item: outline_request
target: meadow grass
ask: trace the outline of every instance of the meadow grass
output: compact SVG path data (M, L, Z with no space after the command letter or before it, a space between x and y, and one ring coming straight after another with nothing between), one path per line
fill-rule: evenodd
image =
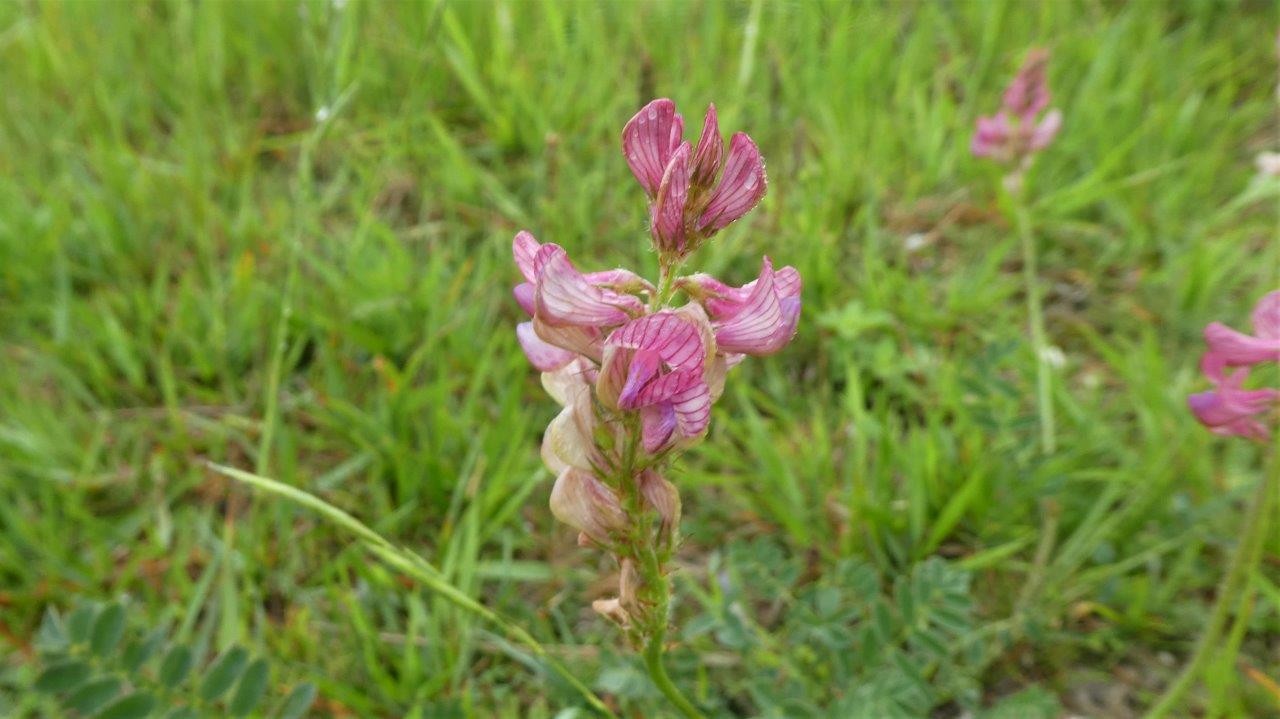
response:
M629 716L661 716L660 701L588 606L608 565L551 519L537 442L554 410L516 344L510 238L518 228L567 247L583 267L651 267L643 209L619 148L620 126L649 98L668 95L693 116L714 100L725 131L749 130L767 158L771 190L759 209L700 253L699 266L738 285L753 277L761 253L802 271L805 307L797 340L781 355L742 366L713 419L710 438L672 476L685 497L674 677L717 716L800 716L853 700L863 635L841 629L918 615L906 586L938 587L973 615L951 638L969 656L916 666L940 715L1028 693L1086 715L1124 717L1151 703L1193 646L1255 481L1269 469L1259 448L1210 436L1186 412L1206 321L1243 325L1255 298L1277 286L1276 187L1253 180L1252 155L1277 145L1273 5L1245 3L961 2L951 3L349 3L11 3L0 6L0 640L0 706L12 716L47 716L51 705L25 689L38 671L30 646L43 611L76 598L128 597L133 622L162 625L209 653L237 642L256 646L288 678L317 682L316 716L569 716L578 699L521 648L368 557L307 511L252 495L207 469L205 459L253 470L317 494L432 562L455 587L519 622ZM996 205L998 170L968 155L973 118L991 111L1026 47L1052 47L1050 78L1065 130L1029 176L1050 343L1066 357L1053 380L1059 447L1051 457L1037 451L1035 364L1026 329L1017 239ZM1280 713L1280 554L1274 531L1250 603L1185 708L1218 717ZM819 662L797 643L821 634L832 654ZM866 615L839 612L867 600Z

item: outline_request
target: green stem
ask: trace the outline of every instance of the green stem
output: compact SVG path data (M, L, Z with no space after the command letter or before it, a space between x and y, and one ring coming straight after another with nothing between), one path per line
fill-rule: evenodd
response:
M1031 229L1030 215L1023 192L1019 189L1012 197L1015 219L1023 256L1023 271L1031 336L1037 369L1037 403L1041 436L1041 448L1046 455L1055 452L1056 437L1049 369L1046 353L1047 344L1038 273L1037 251Z
M653 588L656 594L653 621L643 653L644 664L654 683L673 706L687 719L702 719L703 716L675 685L667 673L663 660L668 619L670 595L670 583L663 574L655 550L647 545L643 551L641 573L645 586Z
M1247 514L1236 551L1218 589L1216 601L1209 618L1198 640L1194 653L1177 679L1170 685L1157 703L1146 715L1146 719L1157 719L1165 716L1176 707L1211 657L1217 646L1231 610L1243 599L1242 593L1250 586L1249 578L1257 567L1262 557L1262 549L1268 532L1272 502L1280 485L1280 471L1272 471L1260 480Z
M262 476L214 463L207 464L214 471L263 491L278 496L315 511L334 524L358 537L370 551L388 565L415 579L453 604L474 614L496 626L539 658L576 690L591 707L604 716L617 719L617 715L570 670L548 652L546 648L524 629L510 620L495 612L452 585L440 575L439 570L416 554L395 546L381 535L346 512L305 491Z

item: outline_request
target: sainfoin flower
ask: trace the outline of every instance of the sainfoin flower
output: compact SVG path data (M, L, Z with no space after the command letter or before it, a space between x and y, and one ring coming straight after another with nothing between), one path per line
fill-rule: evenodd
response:
M1280 405L1280 390L1273 388L1244 389L1244 385L1252 368L1260 364L1280 362L1280 289L1263 296L1251 315L1255 335L1248 335L1216 322L1207 325L1204 334L1208 349L1201 361L1202 372L1213 386L1211 390L1190 395L1187 402L1197 420L1216 433L1265 440L1272 430L1268 425L1268 420L1273 420Z
M542 374L544 388L563 408L543 433L542 460L556 477L549 501L555 518L579 530L579 543L606 549L618 559L621 578L618 597L594 603L602 614L642 634L653 634L666 621L653 616L652 584L659 581L641 555L656 550L660 566L674 546L681 510L679 491L664 475L672 457L703 439L729 370L747 355L763 356L779 352L795 335L800 315L801 278L793 266L776 269L766 256L756 280L734 287L702 273L675 277L678 266L703 241L750 210L765 192L766 180L759 150L745 133L732 136L726 153L714 106L709 107L696 148L683 140L683 121L670 100L660 99L647 104L627 125L622 136L628 164L648 196L652 236L658 252L663 290L628 269L582 272L559 244L542 243L524 230L513 238L513 257L523 279L512 291L529 320L516 325L517 339L529 360Z
M659 253L682 259L717 232L743 216L757 204L767 191L767 181L763 161L757 146L747 134L739 132L731 137L727 153L719 130L717 113L714 104L708 107L696 148L683 140L684 121L671 100L663 98L651 102L639 110L625 126L622 137L624 154L631 170L650 198L650 231Z
M1025 61L1005 91L1001 108L996 114L978 118L971 146L973 155L1011 164L1024 164L1036 153L1048 146L1060 131L1063 113L1056 109L1045 111L1051 101L1046 74L1049 52L1043 49L1035 49L1029 52Z

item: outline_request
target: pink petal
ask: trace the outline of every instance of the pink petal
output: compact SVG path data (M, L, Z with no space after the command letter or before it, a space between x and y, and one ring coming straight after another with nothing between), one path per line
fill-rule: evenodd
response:
M652 198L657 194L665 169L679 141L678 136L673 144L673 135L682 130L682 120L677 121L674 102L663 98L650 102L632 117L623 129L623 151L629 166L636 178Z
M523 349L531 364L541 372L553 372L566 366L576 358L577 354L546 342L537 336L532 322L521 322L516 327L517 337Z
M637 298L605 291L591 284L573 265L562 248L552 244L546 244L534 260L538 270L535 300L535 314L549 325L606 326L624 322L631 316L623 308L637 313L643 311L643 306Z
M1265 339L1280 339L1280 289L1266 294L1257 304L1252 314L1252 324L1257 337Z
M722 179L709 198L707 207L699 221L699 228L705 232L713 232L723 228L740 218L756 205L766 192L767 182L764 165L757 147L746 133L736 133L731 139Z
M522 230L516 234L513 243L513 254L518 268L528 283L536 283L537 275L535 268L535 258L542 246L529 232Z
M618 406L625 410L633 410L669 401L694 385L702 383L701 369L695 370L681 370L650 378L642 384L625 386L619 397Z
M665 363L673 369L701 369L704 349L699 331L694 325L670 311L662 311L633 320L614 331L606 340L606 345L636 349L651 349L657 352Z
M1029 150L1038 151L1048 146L1057 135L1062 125L1062 113L1055 109L1046 114L1042 120L1035 126L1029 139Z
M627 519L615 492L586 471L571 467L563 471L557 478L552 490L550 500L551 509L556 518L582 532L595 541L603 544L608 542L611 534L627 527Z
M664 403L642 408L640 411L642 423L642 443L646 453L655 454L667 444L674 432L677 424L675 412L671 403Z
M1036 48L1031 50L1005 92L1003 98L1003 109L1027 122L1048 105L1050 98L1046 75L1049 52L1041 48Z
M672 157L666 168L652 211L651 230L656 247L662 252L679 252L684 250L685 242L684 213L690 185L688 162L690 151L689 143L683 143Z
M768 355L778 351L788 343L794 333L799 315L799 297L789 298L788 309L785 313L774 283L774 274L769 258L764 257L761 272L748 298L728 318L714 323L717 346L721 351L736 352L758 356Z
M802 279L797 269L791 266L786 266L774 272L774 276L775 290L781 298L798 297L802 289Z
M974 156L1001 159L1007 155L1008 151L1009 140L1012 133L1012 129L1007 117L1003 112L990 117L979 117L976 124L976 131L971 144L971 151Z
M625 409L633 409L639 406L635 401L641 390L660 374L662 362L661 356L657 352L650 349L641 349L633 352L628 367L625 381L619 391L618 406Z
M711 398L709 389L705 382L699 381L671 399L671 403L674 407L678 430L683 436L688 438L695 437L702 433L708 425L710 420Z
M720 165L723 154L723 140L719 131L716 110L714 104L710 104L705 115L703 129L696 148L693 154L691 170L691 181L694 186L710 188L720 170Z
M527 315L532 316L535 310L535 289L534 285L528 282L523 282L513 288L513 294L517 302L521 308Z
M539 338L550 344L584 356L599 363L602 353L602 336L599 328L570 325L558 326L549 324L539 317L534 316L533 325Z
M1267 361L1280 361L1280 338L1263 338L1247 335L1218 322L1212 322L1204 329L1204 337L1211 354L1220 356L1227 365L1234 366L1250 365Z
M673 531L679 526L681 511L681 501L679 493L675 486L653 470L647 470L640 475L637 482L641 495L647 504L655 510L659 515L664 533Z

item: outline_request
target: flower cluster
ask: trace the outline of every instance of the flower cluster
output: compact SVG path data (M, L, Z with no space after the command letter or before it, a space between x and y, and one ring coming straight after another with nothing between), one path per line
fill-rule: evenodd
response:
M1201 360L1201 369L1215 388L1188 396L1188 404L1198 420L1216 433L1265 440L1272 430L1264 420L1273 419L1280 406L1280 388L1245 389L1244 384L1252 367L1269 362L1280 363L1280 289L1263 296L1252 313L1253 335L1248 335L1217 322L1207 325L1204 335L1208 349Z
M975 155L1023 168L1033 155L1048 146L1059 132L1062 122L1062 113L1056 109L1050 110L1041 117L1051 101L1046 75L1049 53L1043 49L1033 49L1004 93L1002 107L994 116L979 117L970 150Z
M779 351L792 338L799 320L801 279L794 267L775 268L766 256L756 280L735 288L704 274L673 276L681 261L703 241L756 205L766 186L757 146L744 134L735 135L725 158L712 106L696 152L679 139L682 122L672 103L664 99L648 104L625 126L623 143L631 168L651 199L651 231L662 271L658 287L626 268L582 273L559 245L540 242L523 230L514 237L513 254L524 281L513 289L516 300L531 319L516 326L517 337L532 365L542 372L543 386L564 408L545 431L542 453L545 464L557 477L549 500L555 517L579 530L579 543L604 548L617 556L621 570L619 598L596 603L596 609L629 629L645 634L645 625L664 621L652 608L652 557L664 562L673 547L680 514L679 492L661 473L672 454L698 441L707 431L712 403L721 395L727 371L746 355L764 356ZM682 295L687 302L677 307L670 300Z
M625 125L623 132L623 151L631 170L648 195L650 202L650 228L655 246L660 253L674 260L682 260L707 239L744 215L756 205L766 192L767 178L759 149L747 134L740 132L733 134L726 156L714 104L709 105L697 146L693 147L683 139L684 121L669 99L657 99L645 106Z

